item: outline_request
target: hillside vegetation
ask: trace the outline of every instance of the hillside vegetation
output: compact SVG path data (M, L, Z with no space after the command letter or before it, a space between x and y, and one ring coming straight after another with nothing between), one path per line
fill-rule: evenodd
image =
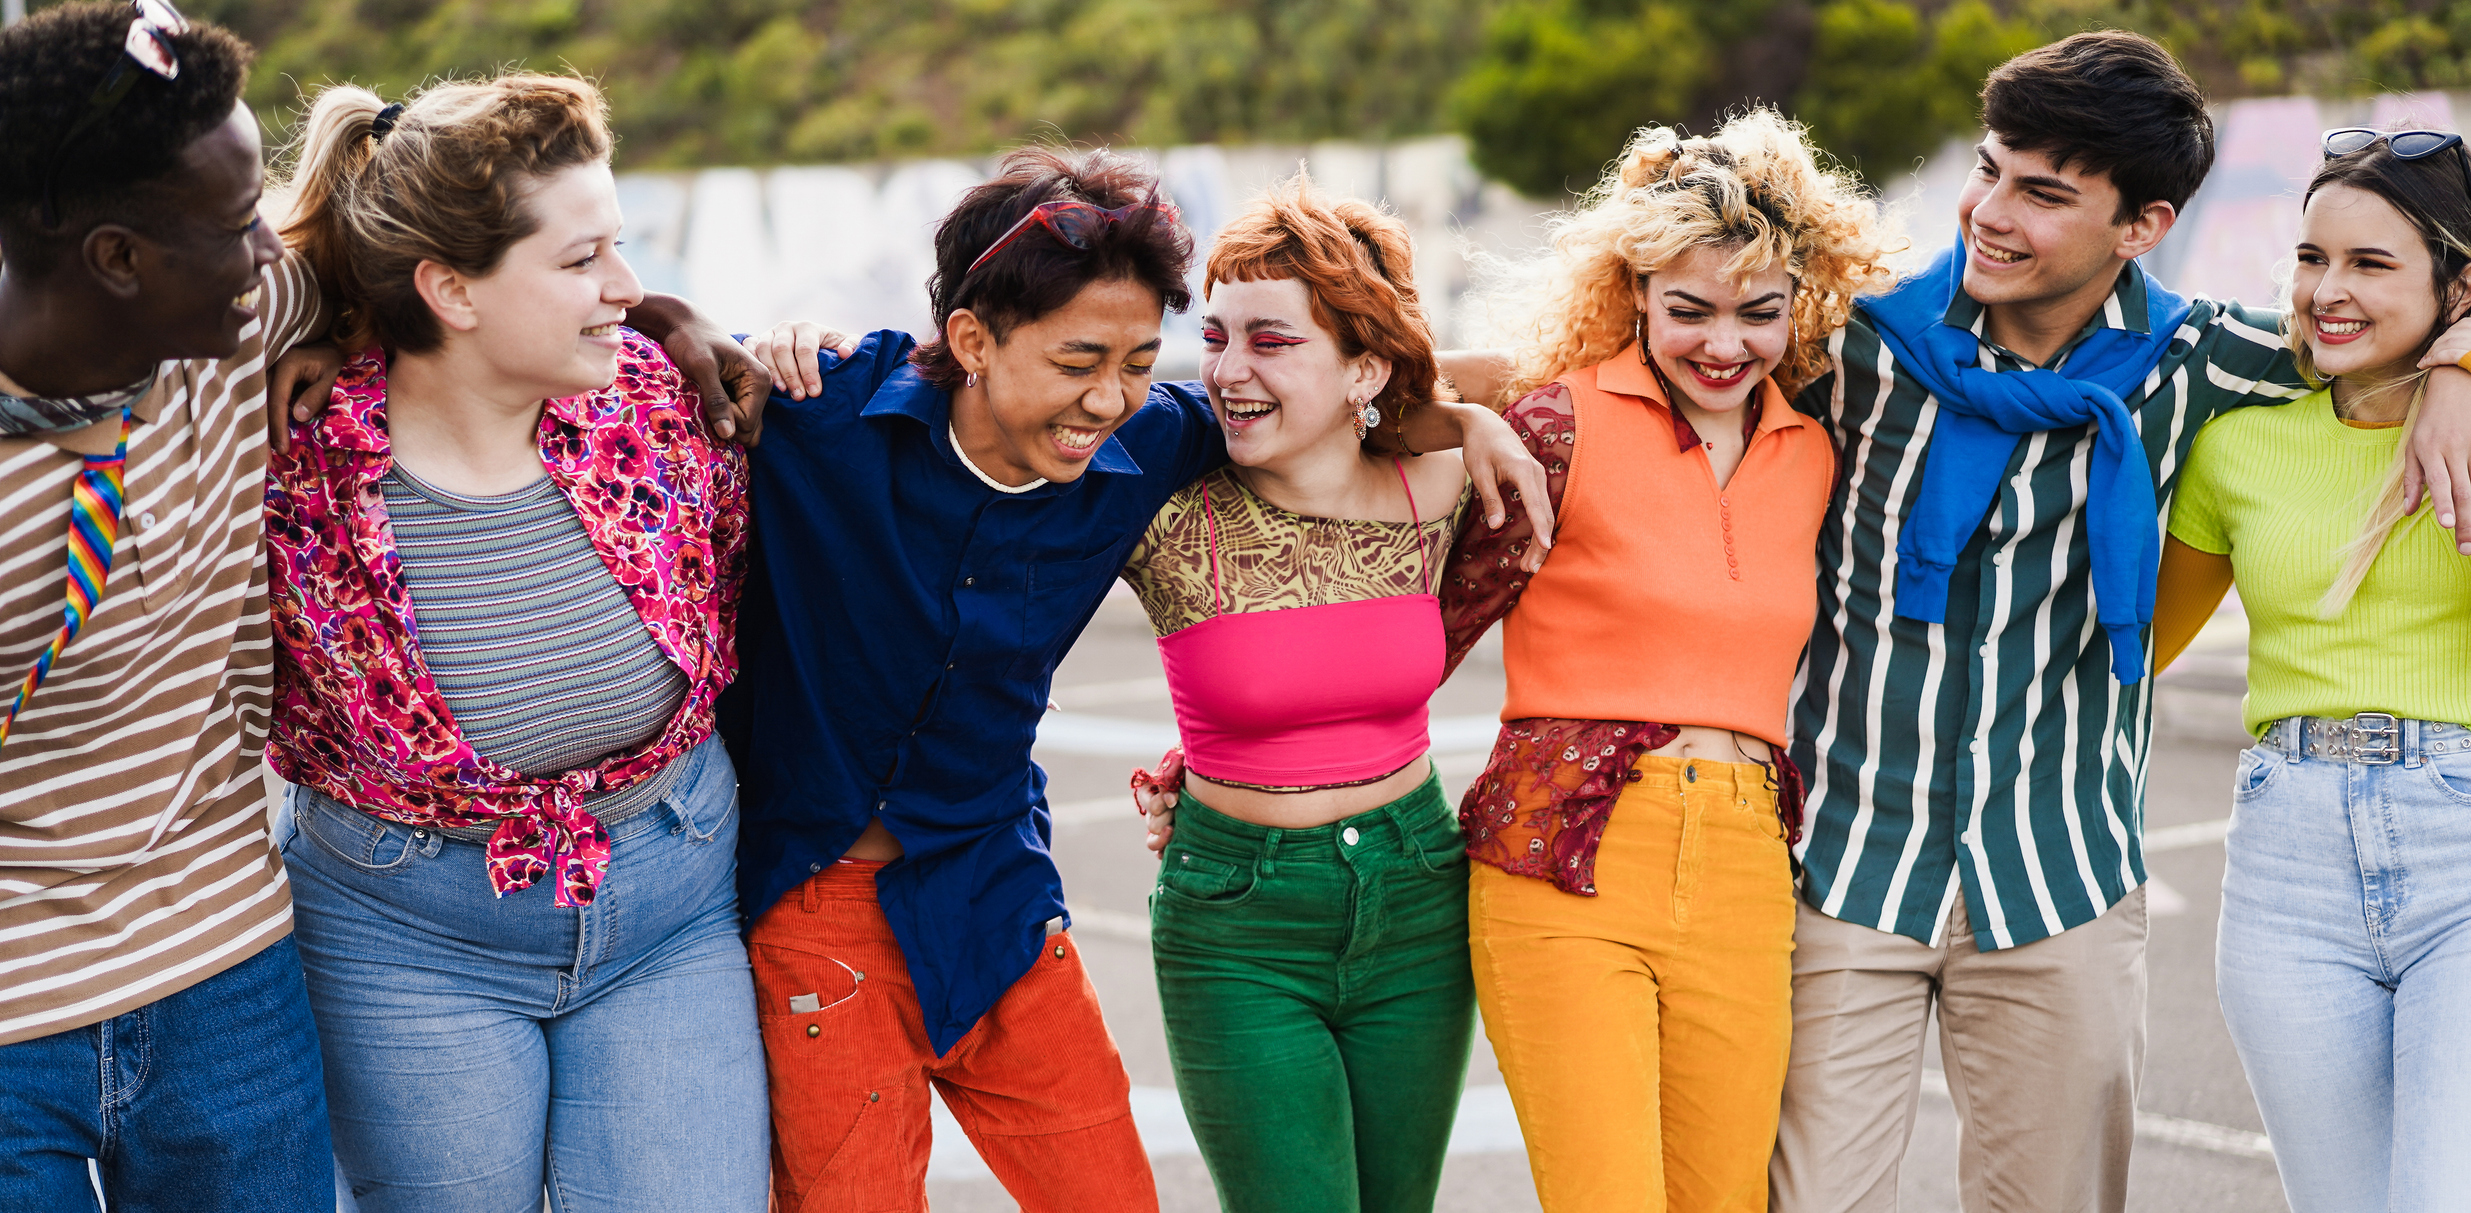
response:
M1534 197L1585 187L1634 126L1656 119L1704 128L1727 108L1760 99L1784 105L1850 165L1873 175L1898 171L1970 121L1982 72L2010 54L2064 33L2102 25L2136 29L2163 39L2218 98L2302 90L2332 94L2471 83L2471 0L1330 0L192 0L187 11L231 26L262 48L249 99L279 132L310 85L350 78L395 94L439 74L484 72L508 64L586 72L604 82L614 102L629 169L810 162L981 152L1039 136L1155 146L1206 141L1382 139L1455 130L1468 134L1478 166Z

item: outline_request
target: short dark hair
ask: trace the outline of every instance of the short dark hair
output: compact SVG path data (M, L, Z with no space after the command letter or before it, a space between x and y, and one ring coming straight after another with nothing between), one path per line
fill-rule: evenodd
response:
M1067 305L1090 283L1131 280L1155 291L1168 311L1184 312L1191 300L1187 277L1195 251L1189 234L1163 211L1142 210L1104 229L1092 250L1076 250L1040 233L1025 233L971 274L968 267L1037 204L1072 198L1107 209L1167 201L1155 174L1141 162L1101 149L1084 152L1037 144L1006 154L991 179L970 190L938 226L934 239L936 271L927 284L935 330L910 359L928 381L948 391L960 387L966 374L944 340L944 326L955 310L970 309L1002 340L1010 327L1033 322Z
M2183 209L2209 172L2214 158L2214 128L2201 91L2163 47L2147 37L2126 31L2106 30L2080 33L2013 58L1990 73L1983 88L1984 124L2008 149L2044 153L2058 169L2076 164L2085 172L2106 173L2121 195L2115 222L2126 222L2155 200Z
M172 174L189 144L229 121L247 79L252 53L245 43L218 26L196 21L170 41L180 63L177 77L168 81L130 62L135 84L104 120L79 134L73 147L60 144L85 115L97 88L126 55L124 47L133 14L127 3L71 3L40 12L0 34L0 242L17 267L39 276L98 223L122 221L138 227L159 219L162 198L144 187ZM43 223L45 179L57 154L55 226Z

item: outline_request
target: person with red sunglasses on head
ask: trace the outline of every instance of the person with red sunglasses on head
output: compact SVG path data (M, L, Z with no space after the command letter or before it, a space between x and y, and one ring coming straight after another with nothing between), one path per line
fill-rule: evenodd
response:
M1029 754L1053 672L1166 499L1227 460L1226 441L1200 384L1151 382L1164 310L1185 308L1192 244L1150 170L1121 155L1032 147L1011 154L939 224L930 293L938 330L924 343L888 330L819 357L814 333L782 328L752 343L786 389L773 396L751 464L755 541L741 616L742 679L723 704L722 726L743 777L740 879L772 1090L775 1195L782 1208L923 1208L931 1086L1025 1211L1155 1210L1158 1200L1129 1106L1129 1084L1080 961L1049 845L1044 776ZM1479 407L1436 403L1414 411L1402 435L1418 451L1460 445L1491 517L1505 488L1541 500L1542 471L1499 418Z

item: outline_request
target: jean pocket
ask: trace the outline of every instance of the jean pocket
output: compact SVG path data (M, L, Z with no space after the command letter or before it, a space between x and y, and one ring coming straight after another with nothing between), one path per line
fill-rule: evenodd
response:
M2278 751L2253 746L2242 750L2233 790L2235 800L2250 799L2263 793L2291 763Z
M364 874L384 875L405 869L425 851L435 852L433 832L384 821L364 814L305 787L298 790L294 806L296 830L310 837L325 851Z
M1249 899L1258 887L1257 877L1252 865L1236 863L1198 853L1189 847L1171 846L1162 864L1157 884L1157 891L1170 899L1221 906L1238 905Z
M703 743L675 761L689 764L663 799L674 818L673 832L684 836L691 845L706 845L731 834L738 808L738 788L734 767L717 737Z
M2422 765L2428 778L2438 791L2457 803L2471 805L2471 753L2445 755L2432 758Z

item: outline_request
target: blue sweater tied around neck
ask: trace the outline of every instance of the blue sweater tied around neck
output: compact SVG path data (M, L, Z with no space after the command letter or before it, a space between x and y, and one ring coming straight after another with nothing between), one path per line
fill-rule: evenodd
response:
M1896 616L1943 624L1954 562L1987 513L2017 446L2031 433L2092 424L2097 432L2086 508L2096 613L2112 648L2112 672L2123 683L2137 682L2144 674L2143 631L2152 619L2159 558L2159 514L2151 466L2125 402L2159 366L2171 338L2189 313L2189 303L2145 278L2149 333L2106 327L2092 333L2065 359L2064 368L1998 372L1980 369L1978 337L1944 319L1962 283L1962 240L1892 292L1857 304L1897 359L1897 370L1925 385L1941 406L1928 445L1918 498L1904 523L1897 542Z

